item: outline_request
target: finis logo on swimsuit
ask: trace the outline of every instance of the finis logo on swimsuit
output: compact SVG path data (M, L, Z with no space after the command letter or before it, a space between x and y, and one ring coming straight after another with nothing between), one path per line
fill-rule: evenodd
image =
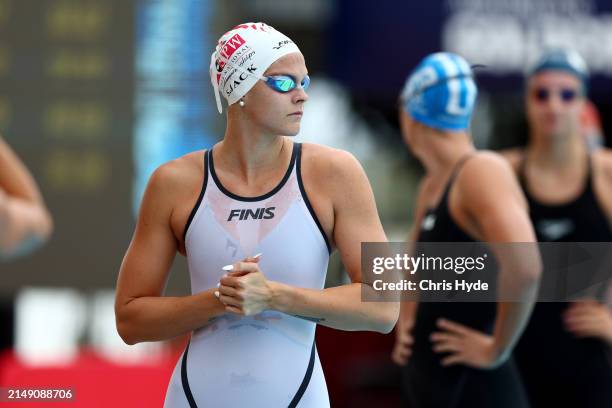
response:
M239 221L251 219L255 220L266 219L272 219L274 216L274 211L276 207L267 207L269 208L246 209L235 209L231 210L227 221L231 221L237 218Z

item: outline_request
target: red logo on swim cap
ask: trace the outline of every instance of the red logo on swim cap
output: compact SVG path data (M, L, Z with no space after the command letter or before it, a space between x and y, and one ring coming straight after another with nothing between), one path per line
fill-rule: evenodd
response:
M267 32L267 25L264 23L259 23L259 25L255 24L243 24L235 26L232 30L239 29L249 29L249 28L257 30L258 29L262 31Z
M238 34L236 34L233 36L222 45L221 55L227 59L231 57L236 50L247 42Z

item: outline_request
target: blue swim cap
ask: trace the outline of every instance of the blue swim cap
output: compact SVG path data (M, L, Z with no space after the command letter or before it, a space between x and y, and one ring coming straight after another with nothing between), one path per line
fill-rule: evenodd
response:
M405 110L414 119L430 127L441 130L459 131L468 129L476 99L477 88L474 82L472 70L467 62L461 57L456 54L445 52L431 54L422 60L407 80L401 95L401 100Z
M588 86L589 74L586 62L576 51L559 48L545 51L531 67L528 71L527 76L528 78L541 72L554 70L567 72L579 79L582 83L585 94Z

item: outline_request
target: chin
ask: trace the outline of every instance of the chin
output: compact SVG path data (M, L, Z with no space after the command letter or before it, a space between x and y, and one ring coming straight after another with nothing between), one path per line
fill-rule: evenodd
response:
M296 126L298 127L289 127L284 130L283 135L292 137L297 135L298 134L300 130L300 126Z
M539 133L544 136L548 138L554 138L559 132L559 126L556 124L551 123L547 123L540 126L539 127Z
M546 126L545 129L548 133L555 135L556 134L563 133L564 131L567 127L568 126L564 124L559 122L554 122L556 123L551 123Z

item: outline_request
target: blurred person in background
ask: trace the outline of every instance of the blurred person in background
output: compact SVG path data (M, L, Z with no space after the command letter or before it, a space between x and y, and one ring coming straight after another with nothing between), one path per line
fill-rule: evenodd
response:
M582 134L590 151L593 151L598 149L604 147L605 143L603 131L600 114L597 108L593 102L585 98L585 102L581 117L581 122Z
M211 57L210 74L220 114L222 109L219 91L228 101L225 139L207 151L196 151L159 167L150 180L142 202L137 227L120 269L116 297L116 318L118 331L127 344L163 340L191 333L190 341L174 371L166 393L165 407L265 407L296 406L317 408L329 406L327 388L314 342L316 323L343 330L391 331L399 314L399 304L390 302L363 302L360 263L361 241L386 241L370 185L360 164L348 153L319 145L294 143L289 136L298 134L309 80L303 54L289 38L264 23L248 23L237 26L222 36ZM193 295L182 297L162 297L169 269L177 251L187 257ZM333 248L338 249L352 283L323 290L329 256Z
M468 129L476 99L477 90L471 68L462 57L451 53L435 53L426 57L408 78L400 99L400 125L405 142L424 166L426 173L420 185L411 242L438 242L535 242L535 235L528 215L526 202L509 165L496 153L475 151ZM534 302L402 302L400 318L396 330L396 341L392 356L393 361L404 367L402 384L405 406L414 408L425 407L528 407L527 401L516 369L510 355L529 317ZM534 298L537 289L540 266L539 256L523 259L511 259L497 254L499 264L498 287L509 281L516 286L524 299Z
M37 185L27 168L4 140L0 136L0 260L4 260L27 254L39 247L50 237L53 227L51 215L46 207Z
M517 174L528 201L530 214L539 242L612 242L612 151L604 148L594 149L585 142L585 109L588 81L588 73L585 61L574 50L555 49L544 52L528 72L525 98L530 140L525 148L508 150L504 152ZM612 407L612 367L610 357L612 341L612 314L608 305L600 300L591 299L579 302L538 303L523 337L516 348L516 359L527 389L532 407Z

